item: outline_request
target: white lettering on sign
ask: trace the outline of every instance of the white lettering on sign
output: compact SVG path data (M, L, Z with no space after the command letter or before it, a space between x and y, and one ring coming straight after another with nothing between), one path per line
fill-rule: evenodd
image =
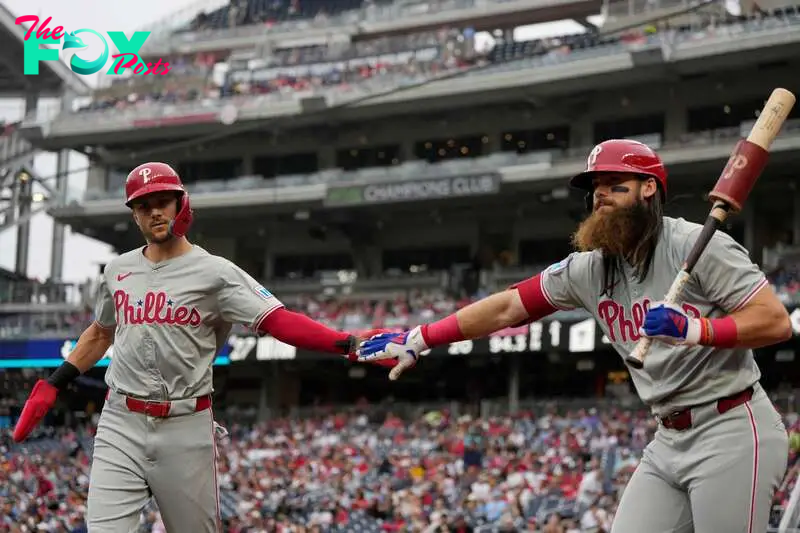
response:
M268 360L292 360L296 358L296 347L284 343L270 336L264 336L259 339L256 355L257 360L261 361Z
M448 347L448 355L467 355L472 353L473 347L473 341L471 340L458 341L460 342L451 343Z
M257 340L256 338L251 336L241 337L234 335L230 335L228 343L231 347L231 351L229 357L231 361L243 361L251 353L252 349L256 346Z

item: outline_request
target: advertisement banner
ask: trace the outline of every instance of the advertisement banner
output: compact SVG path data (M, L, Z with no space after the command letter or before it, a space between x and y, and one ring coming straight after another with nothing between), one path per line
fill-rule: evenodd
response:
M324 202L326 206L332 207L391 203L496 194L500 192L501 176L497 173L484 173L486 174L451 177L443 177L384 183L358 184L338 186L329 185Z
M60 366L74 348L78 339L33 339L18 341L0 341L0 369L7 368L54 368ZM215 361L215 366L229 365L230 361L231 346L226 343ZM99 367L107 367L113 357L114 346L112 345L101 360L95 365Z
M604 349L611 349L610 342L594 319L589 316L585 318L573 317L562 319L550 318L519 327L502 330L486 338L464 341L434 348L428 356L453 357L474 355L531 354L554 352L569 354L585 354ZM269 336L257 337L250 335L231 335L216 358L214 366L222 366L246 362L264 362L302 360L317 361L330 360L331 354L320 353L295 348ZM76 339L37 339L18 341L0 341L0 368L55 368L63 362L75 346ZM800 308L791 307L789 312L795 336L800 336ZM107 367L113 355L113 345L96 366ZM351 332L359 335L359 330Z
M565 353L587 353L610 346L608 340L592 318L582 319L538 321L522 327L504 329L487 338L464 341L434 348L429 356L443 357L521 353L529 354L555 351ZM319 360L330 359L331 355L297 349L270 337L232 336L228 339L231 346L230 359L231 363L263 361L296 360Z

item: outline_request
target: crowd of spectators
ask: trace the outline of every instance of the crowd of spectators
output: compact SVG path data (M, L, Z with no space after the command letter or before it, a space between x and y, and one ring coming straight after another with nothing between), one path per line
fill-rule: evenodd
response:
M261 423L233 422L216 413L228 431L219 433L219 478L225 533L354 531L382 533L486 532L609 533L622 492L657 424L646 411L606 407L567 408L553 404L510 416L477 418L436 409L405 419L379 408L322 413L303 419L279 419ZM0 444L0 532L83 532L94 422L89 422L72 429L46 429L23 447L10 444L6 429ZM786 505L797 476L800 427L795 414L785 418L792 442L789 473L775 498L773 527ZM142 516L140 532L164 532L156 504L152 504Z
M688 39L699 39L705 34L713 37L719 28L740 22L741 17L708 18L702 31L693 26L650 25L609 37L593 32L523 41L506 41L499 39L488 50L476 49L473 29L449 28L353 42L333 42L323 45L271 50L268 54L241 65L222 54L201 53L167 58L171 65L169 82L143 76L117 82L131 85L130 91L110 95L100 92L90 103L79 108L78 112L108 109L122 110L137 105L157 103L207 102L238 97L270 94L291 96L298 92L325 90L347 91L368 81L380 80L385 89L478 65L489 66L525 58L549 56L562 62L575 51L617 44L641 44L660 31L667 40L674 40L676 32ZM260 20L264 13L281 13L288 16L274 20L291 20L294 12L301 18L318 11L328 4L308 0L247 2L234 0L219 12L232 13L252 13L242 20ZM777 11L758 15L762 19L797 17L797 12ZM201 14L192 28L196 31L210 27L207 21L220 18ZM214 75L215 64L224 65L223 74ZM341 4L360 4L359 0L348 1Z
M255 59L251 65L238 65L236 61L203 53L195 57L183 56L167 59L170 63L170 79L166 81L141 77L122 79L117 82L127 87L128 91L101 92L88 104L78 109L79 112L107 109L123 110L131 106L152 103L169 104L268 94L293 94L298 91L306 91L335 87L343 91L368 80L376 79L400 81L433 76L474 65L476 60L472 44L460 30L445 28L439 30L353 43L339 43L274 50L268 56ZM226 64L226 72L221 78L214 75L214 61ZM183 83L190 78L194 79L195 83ZM204 79L203 83L196 83L197 78Z
M345 330L358 330L382 327L405 328L446 315L471 302L473 298L456 298L438 290L413 290L392 296L369 298L355 298L312 296L289 296L281 298L285 305L333 327ZM91 300L87 300L82 309L18 314L0 319L0 338L24 335L30 336L33 332L41 335L56 334L71 336L78 335L93 319Z

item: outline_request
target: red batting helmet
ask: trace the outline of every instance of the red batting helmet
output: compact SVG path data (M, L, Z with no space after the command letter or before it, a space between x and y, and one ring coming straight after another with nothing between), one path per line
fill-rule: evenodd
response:
M573 177L570 181L570 186L591 192L593 191L592 177L597 173L604 172L616 172L633 173L641 176L654 178L658 183L663 201L666 197L667 187L667 172L661 158L648 146L638 141L623 139L613 139L602 142L593 148L587 160L587 166L585 171Z
M178 210L176 217L170 223L169 231L176 237L180 237L186 234L191 224L193 216L188 193L185 189L179 176L173 168L165 163L155 162L148 162L138 166L128 174L125 185L126 201L126 206L131 207L134 200L156 192L171 191L179 193Z

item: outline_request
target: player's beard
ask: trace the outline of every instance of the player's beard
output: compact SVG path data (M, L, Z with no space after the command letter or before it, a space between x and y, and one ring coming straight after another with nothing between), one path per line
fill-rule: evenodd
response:
M614 257L627 260L634 263L643 258L636 257L641 249L641 244L651 223L652 214L644 200L639 200L632 205L625 207L615 207L609 210L593 211L579 226L572 238L573 246L580 251L602 250L604 257Z
M149 243L154 244L164 244L172 240L174 236L170 233L168 233L161 237L157 237L153 236L148 240Z
M168 242L173 239L173 235L168 231L161 235L157 236L152 230L148 229L149 230L143 230L143 234L147 243L160 245Z

